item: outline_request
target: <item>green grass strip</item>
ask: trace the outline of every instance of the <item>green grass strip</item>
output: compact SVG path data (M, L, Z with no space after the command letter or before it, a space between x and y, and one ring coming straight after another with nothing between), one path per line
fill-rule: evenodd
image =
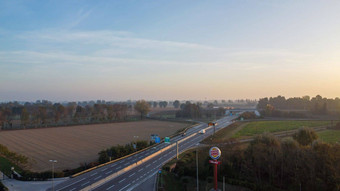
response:
M252 122L248 123L245 127L236 133L233 137L234 138L238 138L242 136L252 136L257 134L261 134L265 132L273 133L276 132L293 130L297 129L301 127L312 127L327 126L331 125L331 121L255 121L257 122Z
M325 142L330 143L336 143L336 142L340 143L340 130L324 130L326 131L322 131L317 133L319 137L319 139Z

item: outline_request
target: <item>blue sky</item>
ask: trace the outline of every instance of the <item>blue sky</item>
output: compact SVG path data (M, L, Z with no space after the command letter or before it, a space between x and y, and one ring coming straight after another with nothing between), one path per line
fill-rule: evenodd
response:
M1 0L0 7L0 101L9 101L13 100L32 101L39 99L46 99L54 101L89 100L103 99L109 100L146 99L164 100L181 99L220 99L257 98L268 96L284 95L288 97L319 94L329 97L340 97L340 78L338 74L340 67L340 1L202 1L80 1L25 1Z

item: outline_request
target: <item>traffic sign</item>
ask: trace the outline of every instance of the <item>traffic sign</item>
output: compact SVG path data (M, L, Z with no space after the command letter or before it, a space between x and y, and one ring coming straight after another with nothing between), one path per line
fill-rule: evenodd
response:
M158 137L155 137L155 143L160 143L160 137L156 136Z
M221 152L219 148L217 147L214 147L210 148L209 152L209 156L213 159L216 160L221 156Z
M169 137L165 137L164 140L165 143L170 143L170 138Z

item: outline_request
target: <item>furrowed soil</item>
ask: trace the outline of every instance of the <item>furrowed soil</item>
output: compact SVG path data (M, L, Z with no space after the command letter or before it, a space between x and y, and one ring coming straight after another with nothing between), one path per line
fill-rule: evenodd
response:
M190 126L189 124L171 122L147 120L145 121L118 123L87 125L37 129L24 130L4 131L0 131L0 144L7 146L12 151L29 157L31 161L30 170L38 172L51 170L51 165L48 160L53 159L58 161L55 165L56 170L72 169L80 166L80 164L89 163L98 160L98 152L102 150L118 144L123 145L136 140L145 140L150 141L150 134L158 134L161 138L173 134L180 129Z

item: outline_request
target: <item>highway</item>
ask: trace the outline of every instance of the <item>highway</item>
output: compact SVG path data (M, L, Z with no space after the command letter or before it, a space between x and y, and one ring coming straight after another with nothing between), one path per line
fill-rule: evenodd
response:
M102 191L100 190L129 191L136 189L144 182L154 177L163 164L175 157L176 157L176 141L178 141L179 154L180 153L195 146L206 137L213 133L213 127L208 127L208 125L204 123L200 123L200 124L191 128L187 131L186 136L177 136L171 139L171 144L163 143L144 151L129 157L99 168L63 182L55 186L55 191L66 191L87 190ZM216 130L223 128L231 123L235 116L228 116L217 121L218 123ZM199 134L200 129L205 129L208 128L205 134ZM52 190L50 187L48 190Z

